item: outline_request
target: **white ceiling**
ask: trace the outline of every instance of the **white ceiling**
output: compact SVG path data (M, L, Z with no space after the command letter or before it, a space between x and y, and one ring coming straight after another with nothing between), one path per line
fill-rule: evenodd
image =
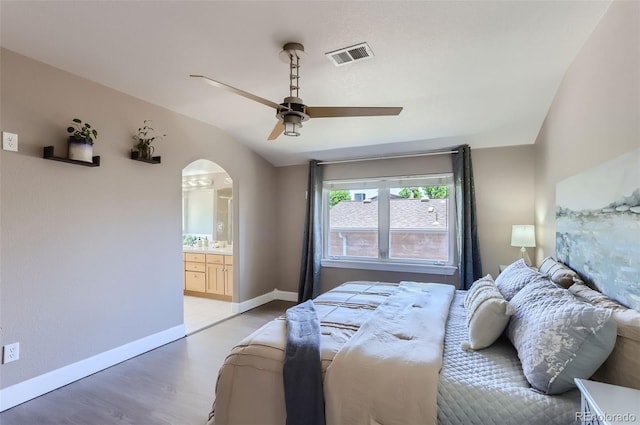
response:
M608 8L610 1L247 1L0 1L1 46L220 128L276 165L301 163L311 158L324 160L362 156L407 153L468 143L474 148L533 144L565 71ZM277 103L288 95L288 66L277 57L284 43L292 41L303 43L307 54L301 65L300 96L309 106L404 106L399 117L314 118L304 124L300 138L282 136L275 141L266 140L276 121L274 109L189 78L189 74L203 74ZM376 57L336 68L323 53L367 41Z

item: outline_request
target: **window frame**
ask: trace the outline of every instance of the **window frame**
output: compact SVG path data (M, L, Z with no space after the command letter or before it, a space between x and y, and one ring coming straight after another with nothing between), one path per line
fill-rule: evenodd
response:
M453 182L453 173L445 173L418 175L377 177L332 180L324 180L322 188L322 255L321 266L326 267L386 271L394 271L449 275L453 275L457 269L455 265L455 246L456 242L455 225L455 192ZM449 188L447 215L448 252L448 261L427 260L421 259L389 258L391 229L390 228L390 189L399 187L416 186L432 186L443 185ZM371 188L378 191L378 257L336 256L329 255L330 221L329 195L332 190L362 190Z

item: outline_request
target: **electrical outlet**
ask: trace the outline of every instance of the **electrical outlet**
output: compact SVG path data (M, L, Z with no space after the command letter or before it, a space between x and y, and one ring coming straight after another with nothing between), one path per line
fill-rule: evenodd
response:
M2 132L3 149L5 150L17 152L18 150L18 135L13 133L6 132Z
M19 344L17 341L16 343L8 344L3 347L3 363L5 364L10 362L17 361L19 358Z

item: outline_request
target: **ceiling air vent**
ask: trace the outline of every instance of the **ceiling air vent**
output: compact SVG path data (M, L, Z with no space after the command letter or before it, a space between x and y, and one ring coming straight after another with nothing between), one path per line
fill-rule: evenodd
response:
M334 64L336 66L340 66L357 61L367 59L374 56L373 52L367 43L365 42L359 44L326 53L325 54Z

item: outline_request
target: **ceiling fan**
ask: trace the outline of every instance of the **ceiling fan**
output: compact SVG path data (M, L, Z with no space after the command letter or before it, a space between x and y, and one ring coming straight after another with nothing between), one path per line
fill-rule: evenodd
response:
M267 140L274 140L283 133L287 136L299 136L302 123L310 118L324 118L366 116L384 116L397 115L402 111L403 107L315 107L305 105L299 95L299 80L300 58L304 51L304 45L292 42L284 45L279 57L289 63L290 77L289 96L284 98L283 103L279 104L234 87L202 75L189 75L193 77L202 79L210 85L224 89L275 109L278 121Z

